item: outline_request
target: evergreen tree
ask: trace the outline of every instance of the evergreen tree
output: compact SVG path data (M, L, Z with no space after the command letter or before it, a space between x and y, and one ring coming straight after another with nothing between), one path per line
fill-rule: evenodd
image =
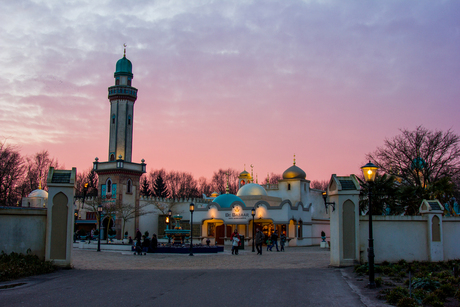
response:
M141 185L140 194L142 196L147 196L147 197L152 195L153 194L151 190L150 191L150 186L148 181L147 178L143 177Z
M169 195L165 182L164 182L162 177L161 174L159 174L156 179L153 188L153 192L154 196L162 198L167 198Z

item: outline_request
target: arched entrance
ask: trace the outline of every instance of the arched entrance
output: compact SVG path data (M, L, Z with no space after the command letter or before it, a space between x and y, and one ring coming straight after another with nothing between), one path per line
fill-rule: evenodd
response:
M114 226L114 219L107 216L103 218L102 223L102 231L103 231L102 235L102 239L107 239L107 236L108 230L113 228Z

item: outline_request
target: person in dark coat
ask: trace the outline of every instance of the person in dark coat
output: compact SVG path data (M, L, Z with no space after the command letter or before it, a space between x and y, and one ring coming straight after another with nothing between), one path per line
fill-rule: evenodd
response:
M151 242L151 249L153 253L155 253L157 248L158 242L158 240L156 234L153 234Z
M257 253L258 255L262 255L262 243L263 245L265 235L263 233L258 227L257 230L255 241L255 244L257 249Z
M279 252L278 245L278 233L276 229L273 234L271 236L271 242L270 251L272 251L273 246L277 246L276 247L277 252Z
M140 241L142 238L142 234L139 230L138 228L136 234L135 239L137 240L135 241Z
M147 255L145 254L149 251L150 243L150 239L148 237L144 236L144 240L142 244L142 248L143 248L144 255Z

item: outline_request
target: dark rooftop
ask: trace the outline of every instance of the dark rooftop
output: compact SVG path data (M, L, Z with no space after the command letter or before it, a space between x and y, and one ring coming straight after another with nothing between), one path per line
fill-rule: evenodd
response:
M339 180L340 183L342 187L342 190L356 190L356 187L353 181L351 180Z
M70 183L71 172L62 173L58 173L54 172L53 175L51 182L54 183Z

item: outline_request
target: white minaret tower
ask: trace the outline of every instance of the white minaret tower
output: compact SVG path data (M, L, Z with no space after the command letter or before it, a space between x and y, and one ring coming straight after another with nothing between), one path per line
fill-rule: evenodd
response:
M108 161L123 160L126 162L131 162L132 158L133 124L133 118L134 104L137 98L137 89L131 86L133 77L132 70L132 63L126 57L126 47L123 56L116 64L116 70L114 74L115 81L115 85L108 88L108 97L110 101L110 125L109 146Z

